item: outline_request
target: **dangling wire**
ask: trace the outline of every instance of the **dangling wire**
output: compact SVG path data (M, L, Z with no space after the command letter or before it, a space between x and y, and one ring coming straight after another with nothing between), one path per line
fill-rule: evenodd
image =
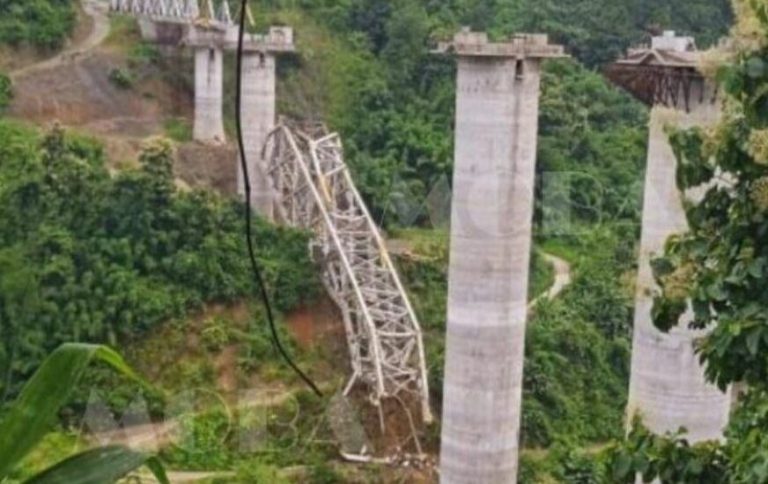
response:
M242 79L244 42L246 18L248 13L248 0L241 0L241 5L239 19L239 28L236 61L236 97L235 108L237 139L246 200L245 221L245 233L249 258L255 281L260 291L260 295L265 309L273 343L284 360L295 372L314 392L317 396L322 397L322 393L317 386L293 361L282 344L277 331L272 307L260 267L256 259L252 234L252 222L251 187L243 135L241 107L242 101Z

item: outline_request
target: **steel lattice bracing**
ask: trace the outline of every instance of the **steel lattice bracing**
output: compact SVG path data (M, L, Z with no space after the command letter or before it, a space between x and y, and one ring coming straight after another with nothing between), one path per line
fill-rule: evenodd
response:
M341 140L337 134L329 134L322 128L300 131L281 123L271 136L266 149L270 180L274 189L276 218L286 224L311 231L314 235L311 247L312 256L322 267L324 285L342 312L350 353L353 373L347 392L355 381L363 381L372 388L371 399L377 405L382 399L410 393L421 401L424 420L431 420L428 402L428 386L421 329L380 234L355 186L344 162Z
M110 0L111 11L123 13L139 17L145 17L152 20L174 23L191 24L200 21L215 21L227 26L234 26L234 20L227 0Z

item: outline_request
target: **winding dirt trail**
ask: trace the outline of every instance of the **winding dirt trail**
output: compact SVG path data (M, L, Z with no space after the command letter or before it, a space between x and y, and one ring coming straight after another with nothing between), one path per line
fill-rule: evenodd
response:
M13 81L32 73L47 70L69 64L82 57L102 43L110 33L110 22L108 16L108 2L97 0L82 0L83 11L92 21L90 32L85 37L53 57L37 63L15 70L9 74Z
M90 435L89 440L95 444L102 445L121 445L139 451L156 452L175 443L181 435L181 429L180 420L172 419L159 423L153 423L133 426L125 428L117 428L113 430ZM296 395L298 389L281 386L277 388L272 388L267 392L256 390L249 392L244 392L243 396L230 411L240 411L261 408L277 407L286 403ZM191 417L191 413L184 416Z
M160 423L140 425L89 435L88 440L96 445L119 445L141 452L156 453L176 443L182 435L180 422L174 419ZM244 396L237 404L236 410L240 411L262 407L275 407L284 404L294 397L297 392L296 388L281 387L268 392L259 391L245 392ZM229 471L200 471L166 470L167 477L172 484L192 483L214 478L221 479L231 479L236 473ZM152 475L142 470L132 476L139 478L141 483L149 484L158 482Z
M537 304L543 300L552 300L559 296L572 282L571 267L570 263L565 260L554 255L542 252L541 254L544 259L554 267L554 281L550 288L530 302L528 306L529 310L533 309Z

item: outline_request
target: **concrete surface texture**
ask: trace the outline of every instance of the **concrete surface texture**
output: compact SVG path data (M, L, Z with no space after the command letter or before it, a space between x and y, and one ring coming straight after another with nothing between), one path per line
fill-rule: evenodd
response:
M700 79L692 87L689 113L681 106L677 109L655 107L651 115L638 278L637 283L628 414L630 423L634 416L639 414L648 428L659 434L685 427L689 432L689 439L696 442L721 438L728 419L731 399L729 393L724 393L705 381L702 368L694 351L694 340L703 333L686 328L692 314L685 315L680 325L667 335L654 328L651 317L655 285L649 261L661 254L668 236L688 230L683 205L683 196L676 186L677 161L664 130L665 125L672 124L681 127L701 126L717 122L721 105L713 101L715 92Z
M270 133L275 128L276 112L276 60L274 54L250 52L244 55L243 62L242 113L246 159L248 163L249 180L252 188L252 204L255 210L264 217L271 218L273 210L272 191L267 174L267 164L263 149ZM245 194L243 175L242 170L238 170L238 190L241 195Z
M193 134L194 140L210 143L222 143L226 141L223 122L223 52L221 48L204 47L195 49L195 112Z
M468 55L459 54L454 187L452 212L447 339L443 407L440 474L442 483L507 483L516 481L517 472L524 347L538 121L540 82L540 58L512 57L473 54L483 49L476 44Z

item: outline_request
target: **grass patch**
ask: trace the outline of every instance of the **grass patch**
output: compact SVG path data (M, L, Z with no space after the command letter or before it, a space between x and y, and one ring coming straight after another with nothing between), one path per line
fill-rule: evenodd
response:
M141 32L137 21L135 18L125 15L114 15L110 17L110 31L103 44L104 45L122 50L128 49L136 43L141 41Z
M545 292L554 284L555 276L554 268L541 254L539 250L534 249L531 256L529 275L529 300L532 300Z
M180 143L192 141L193 133L192 126L189 121L184 118L175 117L167 119L164 123L164 130L167 137L175 141Z
M577 263L582 256L581 248L566 239L560 238L553 238L542 241L537 241L537 246L544 252L563 259L572 264Z

